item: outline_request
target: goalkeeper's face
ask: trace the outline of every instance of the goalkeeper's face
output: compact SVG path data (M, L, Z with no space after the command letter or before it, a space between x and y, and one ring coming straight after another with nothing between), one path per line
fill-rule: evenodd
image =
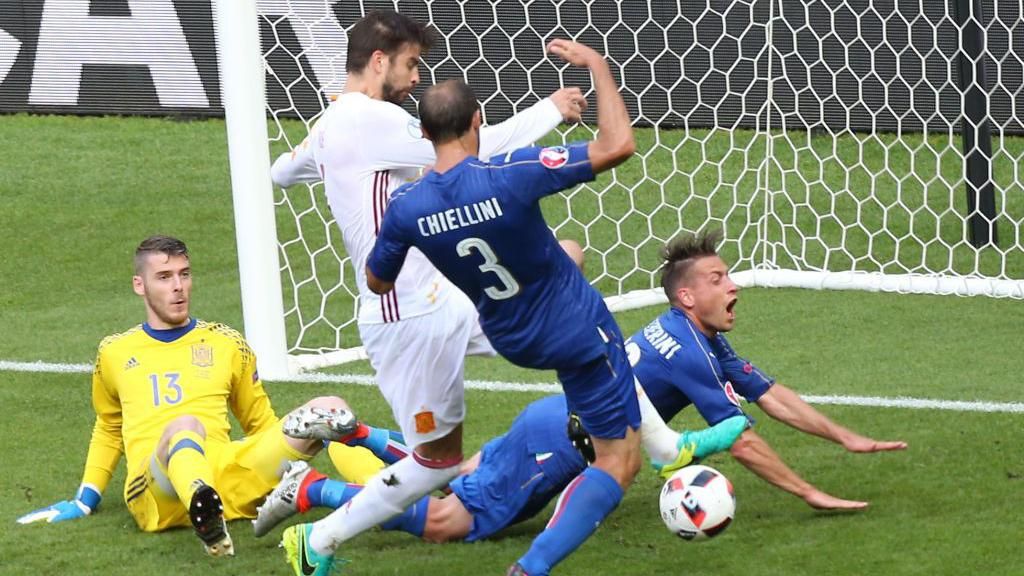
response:
M161 253L153 253L148 255L140 274L133 277L133 288L136 294L142 296L147 310L147 321L152 328L163 329L183 326L189 322L189 306L192 281L189 259L184 256L171 256Z
M719 332L727 332L735 326L735 306L738 301L738 288L728 275L728 267L719 256L709 256L698 259L692 266L678 291L678 297L685 310L691 318L706 335L711 336Z
M422 51L419 45L405 42L399 50L387 58L388 64L384 77L381 92L382 99L400 106L411 93L419 82L419 65L421 61Z

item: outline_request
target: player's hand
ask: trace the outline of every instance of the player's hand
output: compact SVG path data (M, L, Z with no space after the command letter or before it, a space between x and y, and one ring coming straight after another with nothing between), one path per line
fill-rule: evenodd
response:
M550 98L562 115L565 122L570 123L580 122L583 111L587 108L587 103L581 91L578 87L567 87L558 90L551 94Z
M821 510L860 510L868 507L868 502L847 500L835 497L816 489L814 489L804 496L804 501L813 508Z
M98 489L91 484L83 483L80 487L74 499L60 502L47 507L36 510L24 515L17 519L18 524L27 524L44 521L51 523L80 518L89 515L99 504L102 497Z
M91 509L79 500L67 500L36 510L24 515L17 519L18 524L27 524L44 521L51 523L80 518L91 514Z
M902 441L879 441L863 436L856 435L851 438L844 441L843 445L846 450L857 453L870 453L875 452L903 450L907 448L907 443Z
M597 52L593 49L581 43L563 39L554 39L548 43L547 48L550 53L575 66L591 68L596 65L601 64L607 64L604 58Z

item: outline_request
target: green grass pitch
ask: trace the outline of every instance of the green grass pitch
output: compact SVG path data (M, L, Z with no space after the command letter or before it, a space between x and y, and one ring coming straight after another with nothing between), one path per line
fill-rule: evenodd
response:
M851 456L832 444L792 431L752 408L760 432L795 470L828 493L871 501L869 510L852 514L820 513L761 481L724 455L708 460L734 482L738 500L737 520L720 538L704 543L684 543L665 531L657 515L658 478L645 469L617 511L582 548L557 569L557 574L842 575L1022 574L1020 506L1024 503L1023 414L825 405L820 409L840 422L878 438L907 440L911 448L903 453ZM143 236L159 232L181 236L192 248L195 273L194 311L197 316L242 327L224 128L222 121L182 122L158 119L74 118L0 115L0 201L0 360L89 363L102 336L142 321L142 307L130 289L132 249ZM738 327L730 337L739 352L805 395L847 395L1017 402L1022 388L1019 367L1024 305L1014 300L752 289L741 292ZM0 524L0 574L287 574L276 532L256 540L246 522L231 523L238 556L228 560L207 559L189 529L151 535L139 533L120 498L124 472L118 471L96 516L57 525L17 526L14 519L27 511L70 497L79 481L93 419L87 374L0 372ZM346 574L499 574L526 549L547 518L543 514L487 543L429 545L404 534L373 532L345 546ZM269 382L267 386L279 414L314 395L337 394L346 397L368 421L390 425L390 413L376 389L354 385ZM535 393L468 392L467 454L501 431ZM554 382L553 374L519 370L500 360L470 360L468 378L505 381ZM623 331L630 334L658 312L657 308L618 314ZM700 424L690 410L672 423L676 428ZM336 368L334 372L370 373L364 363ZM1020 173L1019 141L1006 153ZM834 177L834 166L824 168L824 181Z

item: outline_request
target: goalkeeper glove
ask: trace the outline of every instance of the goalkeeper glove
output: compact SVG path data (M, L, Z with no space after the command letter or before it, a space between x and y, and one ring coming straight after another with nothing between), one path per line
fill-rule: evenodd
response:
M17 519L18 524L27 524L44 521L51 523L80 518L90 514L100 503L101 495L95 487L84 483L79 489L75 499L59 502L50 506L33 511Z

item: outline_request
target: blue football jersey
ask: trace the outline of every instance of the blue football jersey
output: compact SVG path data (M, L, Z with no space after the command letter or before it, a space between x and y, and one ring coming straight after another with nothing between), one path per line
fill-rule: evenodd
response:
M669 421L681 410L692 403L710 426L730 417L744 414L740 407L739 396L753 403L765 393L775 381L749 362L739 357L722 333L708 339L680 309L672 307L627 340L626 348L632 362L634 374L642 385L648 397L665 421Z
M443 173L430 172L420 180L396 190L388 205L378 238L366 265L383 281L395 281L408 250L414 246L473 301L479 313L481 326L495 350L516 364L533 368L554 369L578 367L604 354L607 332L598 328L614 322L601 296L589 283L561 247L544 220L539 202L541 198L594 178L586 145L523 148L490 163L471 157Z

